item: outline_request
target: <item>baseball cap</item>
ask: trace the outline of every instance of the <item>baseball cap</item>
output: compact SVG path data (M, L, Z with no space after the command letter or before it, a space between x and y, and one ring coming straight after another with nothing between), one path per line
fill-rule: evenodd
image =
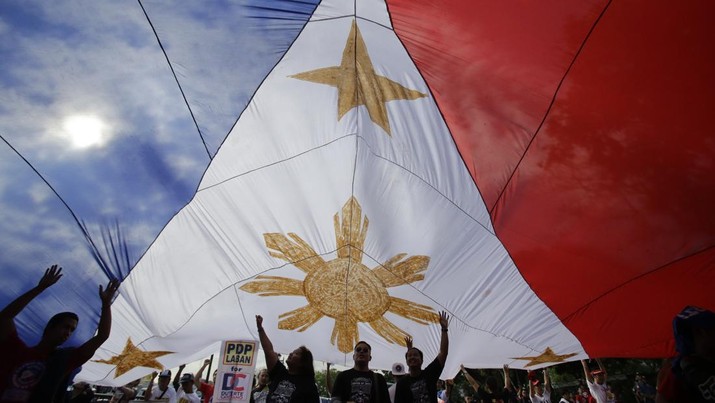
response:
M164 370L157 376L160 377L166 377L170 378L171 376L171 371L169 370Z
M391 374L400 376L401 375L406 375L405 366L401 363L394 363L392 366Z
M190 373L186 373L184 374L183 374L180 380L180 383L191 382L189 381L194 381L194 375Z

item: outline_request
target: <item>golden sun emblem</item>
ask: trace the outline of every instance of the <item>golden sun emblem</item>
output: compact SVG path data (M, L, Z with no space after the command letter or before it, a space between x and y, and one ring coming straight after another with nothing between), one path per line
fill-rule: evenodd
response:
M361 205L353 196L342 207L342 221L339 212L334 215L334 222L337 244L337 258L327 261L317 254L314 249L296 234L265 233L264 238L271 255L288 262L307 274L303 281L282 277L262 275L240 287L244 291L264 296L305 296L309 305L279 315L279 329L304 331L325 316L335 319L330 342L344 353L350 352L359 339L358 322L368 323L372 329L389 342L404 346L406 333L383 316L388 311L421 324L439 321L439 316L430 307L388 295L388 288L404 285L423 280L430 258L426 256L413 256L405 259L406 254L401 252L372 270L362 263L363 247L368 228L369 221L366 216L363 221Z

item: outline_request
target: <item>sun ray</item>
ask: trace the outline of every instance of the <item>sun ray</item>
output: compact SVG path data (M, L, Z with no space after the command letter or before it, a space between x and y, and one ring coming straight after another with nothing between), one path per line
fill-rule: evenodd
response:
M242 285L240 289L247 292L257 294L260 296L277 296L281 295L298 296L305 296L303 281L283 277L259 275L252 281Z
M310 305L308 305L279 315L280 320L278 324L279 329L290 330L295 330L302 332L311 326L323 317L323 314L317 309Z
M310 71L295 74L288 76L296 79L334 86L338 83L341 73L341 69L338 67L326 67ZM343 112L341 110L338 119L339 120L347 111Z
M337 340L337 344L338 350L344 353L352 351L353 347L359 340L359 333L357 325L357 320L349 313L345 316L337 319L336 318L331 337L331 344L336 345Z
M362 208L355 197L351 197L344 205L342 209L342 223L338 212L334 217L334 221L338 253L338 258L349 258L356 262L362 262L362 251L369 224L369 219L365 217L361 228L360 223L362 216Z
M423 324L427 324L431 322L439 322L439 316L431 307L396 297L390 296L390 302L391 300L389 311L410 320Z
M386 288L413 283L424 279L424 274L422 274L427 268L430 261L430 257L420 255L416 256L412 256L404 260L402 260L406 254L401 253L390 259L381 266L374 269L373 273L382 281Z
M369 324L373 330L386 340L395 344L406 346L405 341L405 336L408 336L408 334L399 328L383 316L373 321L369 322Z
M267 233L263 235L271 256L287 261L306 273L314 272L312 271L325 268L325 262L323 258L317 254L314 249L297 235L293 233L288 234L293 241L289 240L285 235L278 233Z

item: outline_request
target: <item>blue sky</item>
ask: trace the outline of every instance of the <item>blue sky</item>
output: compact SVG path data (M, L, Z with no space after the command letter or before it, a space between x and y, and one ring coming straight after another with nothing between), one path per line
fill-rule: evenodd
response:
M15 1L0 2L0 137L0 195L0 267L3 277L0 302L3 306L36 283L45 267L57 262L67 275L19 316L21 335L29 342L35 341L49 315L64 310L75 310L83 320L71 343L84 339L95 329L99 304L95 286L108 280L90 254L87 243L72 213L86 225L94 241L102 245L101 230L118 223L129 249L132 265L171 217L192 198L204 170L263 78L290 45L315 7L315 2L272 1L269 9L260 1L181 2L142 1L165 50L195 118L195 123L149 22L137 1L107 2L85 1Z

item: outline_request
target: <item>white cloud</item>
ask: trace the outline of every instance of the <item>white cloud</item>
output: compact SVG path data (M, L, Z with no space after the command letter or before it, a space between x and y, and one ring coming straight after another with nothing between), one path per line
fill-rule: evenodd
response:
M47 185L43 183L36 183L28 187L28 192L31 198L35 204L41 204L45 202L48 198L52 196L48 191Z
M54 2L28 0L17 6L33 23L23 26L24 19L0 16L0 48L5 56L0 71L0 132L55 188L82 220L86 220L96 237L101 226L119 219L137 256L194 190L209 160L173 76L142 10L135 1L100 2L92 1ZM148 2L147 8L168 51L198 121L214 151L269 66L255 61L276 60L282 45L273 35L255 36L255 27L263 20L232 18L242 7L229 4L227 10L207 10L207 3L165 4ZM86 247L70 214L46 185L33 175L25 163L0 142L0 235L13 240L0 251L15 262L35 262L38 256L78 265L87 257ZM104 121L109 139L105 146L79 150L70 144L64 134L63 122L71 115L92 115ZM213 12L214 18L195 17Z

